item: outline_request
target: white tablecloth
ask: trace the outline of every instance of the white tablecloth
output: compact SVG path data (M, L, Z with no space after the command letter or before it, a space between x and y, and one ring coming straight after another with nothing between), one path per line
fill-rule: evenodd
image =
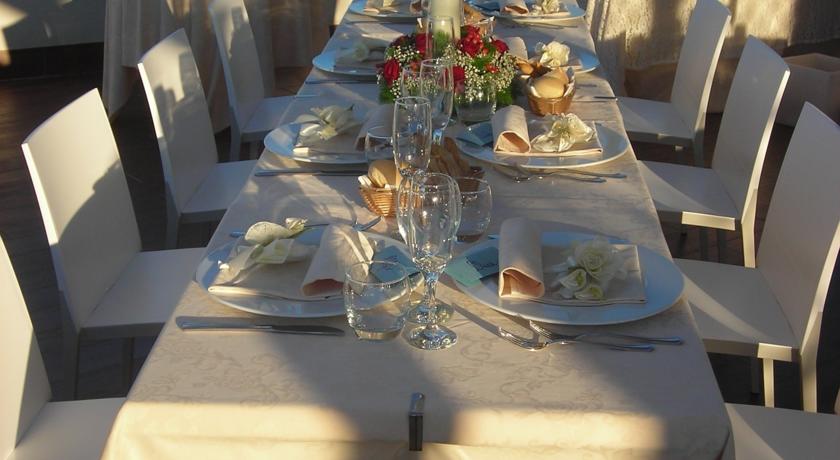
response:
M184 333L169 320L132 388L110 435L104 458L125 460L147 458L420 458L718 458L729 435L729 424L719 391L688 306L683 301L653 318L608 328L617 331L657 335L680 335L686 340L683 346L659 346L654 353L619 352L583 346L555 346L537 353L518 348L496 336L495 327L522 328L510 318L472 300L446 282L437 290L440 298L458 310L449 324L459 335L458 343L448 350L428 352L415 349L401 339L382 343L360 342L351 335L327 338L249 333ZM518 184L487 168L494 195L492 233L505 218L522 215L554 222L553 228L583 228L628 239L664 254L669 254L648 191L641 178L633 152L629 148L623 156L597 169L626 172L627 179L598 184L549 179ZM309 202L321 220L326 214L342 221L367 218L354 177L252 177L224 217L209 247L229 242L228 232L259 220L281 220L287 210ZM370 85L323 85L306 85L300 92L322 97L297 99L287 115L288 119L323 103L351 102L367 109L376 104L377 87ZM406 452L409 396L418 390L427 396L424 436L427 446L422 454ZM184 294L174 315L246 316L221 305L193 284ZM522 35L530 46L554 33L591 50L593 44L582 20L577 29L499 29L501 35ZM573 104L572 109L584 119L598 120L621 132L620 114L614 101ZM580 90L609 95L611 91L599 75L581 75L580 82L595 84ZM289 321L293 323L320 323L349 329L343 317ZM260 166L291 164L269 152L263 152ZM357 25L344 25L329 46L337 45ZM382 222L372 231L393 232L393 223Z

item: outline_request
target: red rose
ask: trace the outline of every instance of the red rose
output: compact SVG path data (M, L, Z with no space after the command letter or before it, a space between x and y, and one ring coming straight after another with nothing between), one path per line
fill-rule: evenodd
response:
M453 81L456 87L457 87L463 84L465 80L465 71L463 67L459 66L453 66L452 71L453 69Z
M417 33L415 37L415 46L418 52L420 53L421 57L425 58L426 52L427 50L428 34L425 33L421 34Z
M465 32L463 36L459 41L458 48L469 56L473 57L483 50L484 44L478 28L470 26L467 26L463 28Z
M399 78L401 70L400 65L395 59L388 59L384 64L382 70L382 75L386 82L389 86L395 82Z
M490 73L494 73L498 72L498 67L490 63L487 63L485 66L485 70Z
M498 39L494 39L496 40L493 40L493 44L495 47L498 53L501 54L507 52L509 48L508 48L507 44L503 41Z

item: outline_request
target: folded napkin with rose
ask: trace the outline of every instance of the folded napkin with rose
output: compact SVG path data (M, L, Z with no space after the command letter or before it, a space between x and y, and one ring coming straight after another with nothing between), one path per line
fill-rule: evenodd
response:
M498 294L502 298L534 299L559 305L574 306L593 306L623 303L645 303L646 299L643 279L636 246L624 244L612 244L600 237L584 241L577 241L568 247L558 247L542 246L539 228L527 218L512 218L503 222L500 233L498 258L499 264Z
M385 50L391 43L391 39L374 35L361 35L360 37L353 39L350 46L339 48L336 53L334 68L337 70L375 70L376 65L384 61L385 54Z
M560 0L535 0L531 1L521 0L488 0L475 2L477 7L486 10L497 10L503 13L513 16L551 16L560 19L571 15L564 2Z
M566 66L569 66L576 70L580 69L582 65L580 58L574 55L571 48L562 42L552 41L548 43L538 42L533 49L535 54L531 59L532 61L550 69L555 69Z
M309 113L301 115L291 123L279 127L271 131L266 137L265 145L287 146L296 155L306 155L312 153L322 154L326 153L339 155L344 154L358 155L355 145L355 135L360 123L355 117L352 105L348 107L333 105L332 106L311 108Z
M315 300L340 294L347 267L357 262L371 260L374 256L374 246L364 234L345 224L333 224L326 227L317 246L301 243L297 237L305 230L306 219L292 218L286 220L284 225L267 222L259 222L251 226L244 236L234 244L228 260L220 265L220 270L214 282L209 288L209 292L222 295L272 295L293 300Z
M595 126L592 122L584 122L574 114L566 114L555 116L547 116L540 120L529 124L524 109L518 106L509 106L497 111L491 120L494 153L511 156L526 156L530 155L547 156L572 156L598 154L603 152ZM533 131L534 137L530 137Z
M366 0L363 11L370 14L404 13L417 14L422 13L422 7L421 0Z

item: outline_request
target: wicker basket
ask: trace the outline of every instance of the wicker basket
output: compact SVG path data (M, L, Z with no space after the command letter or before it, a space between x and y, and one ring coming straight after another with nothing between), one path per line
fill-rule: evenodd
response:
M396 212L395 203L395 198L397 189L385 188L378 188L359 186L359 192L369 210L378 215L385 217L394 217Z
M528 99L531 110L535 113L542 116L550 114L554 114L555 115L565 113L567 112L572 102L575 91L573 89L570 94L559 98L539 98L528 92Z

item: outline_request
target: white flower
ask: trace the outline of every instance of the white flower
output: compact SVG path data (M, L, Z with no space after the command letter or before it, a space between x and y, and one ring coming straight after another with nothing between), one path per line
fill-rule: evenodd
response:
M576 114L565 114L556 118L548 129L546 133L539 135L533 139L532 145L536 151L549 152L562 152L567 150L575 144L589 141L595 133L594 129L585 123Z
M345 48L338 51L335 59L337 64L350 64L363 62L370 56L371 50L365 42L364 40L356 40L350 48Z
M267 245L273 241L279 239L291 238L304 231L307 219L299 218L286 218L285 225L281 225L270 222L258 222L252 225L247 231L244 237L245 242L252 245Z
M358 127L359 124L354 117L353 112L353 106L345 107L335 105L324 107L315 107L311 109L312 115L301 115L295 121L302 125L298 137L298 143L303 146L312 145L316 143L328 140L353 128Z
M604 289L596 283L590 283L583 289L574 293L574 297L579 300L602 300L605 298Z
M613 246L602 236L591 240L574 243L570 253L565 262L550 267L546 272L558 273L557 277L548 286L565 299L592 300L603 300L610 283L613 279L624 279L626 275L626 264L627 258Z
M533 12L537 14L552 14L560 12L564 9L559 0L537 0L533 8Z
M539 63L552 69L566 65L568 63L570 54L570 48L566 45L556 41L553 41L547 44L540 42L536 44L535 51L539 56Z

